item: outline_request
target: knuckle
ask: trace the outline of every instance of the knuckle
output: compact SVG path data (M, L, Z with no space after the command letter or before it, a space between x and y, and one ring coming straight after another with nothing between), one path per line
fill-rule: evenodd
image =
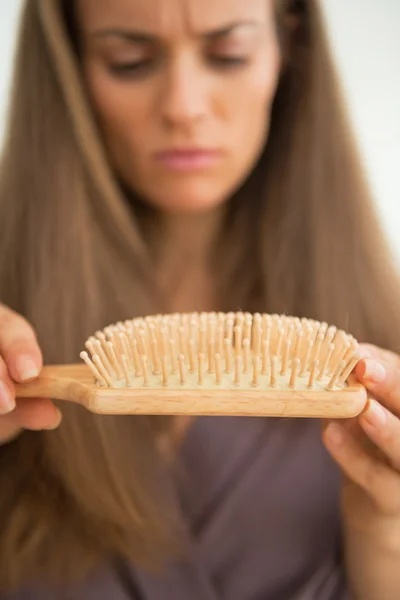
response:
M386 473L387 468L384 464L379 461L372 460L367 462L364 470L363 477L364 482L365 486L374 496L378 495L378 498L382 493L383 485Z
M385 514L398 514L400 509L399 488L398 476L394 478L392 468L389 464L382 462L375 462L374 465L367 469L364 474L364 488L369 495Z
M398 482L395 483L398 485L393 485L393 482L390 482L389 484L375 493L375 497L377 502L381 507L384 513L388 515L398 515L400 511L400 507L399 488Z
M383 455L383 460L384 464L393 468L396 470L400 470L400 442L398 438L398 435L391 431L382 436L382 447L384 448Z
M387 390L387 394L393 406L397 408L400 413L400 371L396 370L393 374Z

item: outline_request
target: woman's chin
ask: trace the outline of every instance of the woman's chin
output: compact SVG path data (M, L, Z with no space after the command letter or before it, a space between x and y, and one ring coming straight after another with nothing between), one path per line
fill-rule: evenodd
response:
M156 196L153 195L150 203L156 208L167 213L198 213L210 211L222 205L225 197L223 195L211 194L173 194L169 193L168 195Z

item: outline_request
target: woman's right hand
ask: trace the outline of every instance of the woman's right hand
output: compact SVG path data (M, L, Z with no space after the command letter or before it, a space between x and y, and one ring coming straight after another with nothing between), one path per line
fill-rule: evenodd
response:
M40 398L16 399L14 383L28 381L37 377L42 367L42 354L32 327L24 318L0 303L0 445L12 440L24 429L34 430L55 429L61 423L61 413L48 398Z

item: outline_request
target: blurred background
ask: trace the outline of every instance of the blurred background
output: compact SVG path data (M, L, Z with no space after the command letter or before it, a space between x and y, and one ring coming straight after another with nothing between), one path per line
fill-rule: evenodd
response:
M343 81L344 88L363 156L369 179L382 220L388 234L399 265L400 259L400 0L321 0L325 13L337 62ZM3 138L12 63L16 31L21 4L21 0L4 0L0 5L0 144Z

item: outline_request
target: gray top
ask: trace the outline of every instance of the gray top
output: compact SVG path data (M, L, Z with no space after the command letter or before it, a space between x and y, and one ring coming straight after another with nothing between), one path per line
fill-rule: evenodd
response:
M166 577L156 578L127 565L102 570L78 589L47 592L23 592L3 600L149 600L351 600L340 561L340 520L339 507L340 473L320 441L320 421L301 419L269 419L230 417L201 417L193 424L184 442L181 457L184 477L180 477L179 494L183 510L192 532L191 555L185 563L171 565Z

